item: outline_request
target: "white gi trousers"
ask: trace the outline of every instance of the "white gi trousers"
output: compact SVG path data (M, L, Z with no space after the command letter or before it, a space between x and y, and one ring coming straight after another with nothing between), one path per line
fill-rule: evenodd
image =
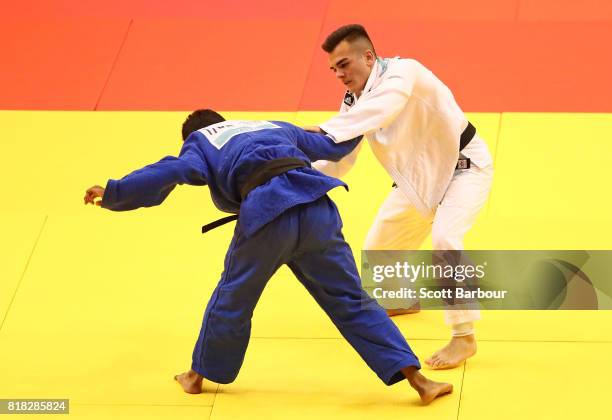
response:
M428 236L432 235L433 250L464 250L463 238L473 225L479 213L487 201L492 181L493 171L492 160L487 147L483 140L476 135L461 153L465 156L471 158L471 168L464 170L456 170L443 199L432 216L423 217L408 200L407 196L397 188L392 188L379 210L366 238L364 246L364 250L417 250ZM444 311L446 324L455 325L470 322L480 319L480 310L453 309Z

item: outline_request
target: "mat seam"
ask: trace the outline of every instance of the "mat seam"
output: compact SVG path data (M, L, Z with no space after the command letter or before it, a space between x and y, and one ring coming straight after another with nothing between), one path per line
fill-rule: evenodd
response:
M0 331L1 331L5 323L9 313L23 280L39 241L45 227L48 219L48 215L45 215L45 218L39 231L39 232L26 263L15 289L15 290L6 310L1 323L0 324Z
M106 89L109 83L111 77L115 68L122 50L125 44L132 25L134 20L135 19L131 18L118 50L112 63L111 68L105 82L99 95L95 105L93 111L97 111L101 100Z
M456 419L459 420L460 412L461 401L462 397L463 387L466 369L467 369L467 360L466 360L463 365L463 369L461 381L458 404L457 413Z
M311 75L314 64L315 59L315 55L318 49L317 45L315 45L311 54L311 59L310 64L305 80L302 92L298 103L296 108L296 113L300 111L304 96L307 89L307 84L309 79ZM331 0L328 0L326 4L325 9L320 25L317 38L321 35L326 21L327 19L327 15L329 11Z

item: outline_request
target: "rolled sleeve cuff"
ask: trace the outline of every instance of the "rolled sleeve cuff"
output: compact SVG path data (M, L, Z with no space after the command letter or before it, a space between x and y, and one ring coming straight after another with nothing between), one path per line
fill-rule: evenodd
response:
M101 205L102 208L112 209L114 205L117 201L118 189L118 181L109 179L106 186Z

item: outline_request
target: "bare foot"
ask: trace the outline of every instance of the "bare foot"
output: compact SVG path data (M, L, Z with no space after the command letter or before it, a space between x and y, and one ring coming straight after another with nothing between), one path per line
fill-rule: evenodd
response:
M175 376L174 379L182 386L184 391L191 394L198 394L202 392L202 383L203 377L199 374L193 370L189 370L189 371Z
M399 315L410 314L412 314L420 312L420 303L418 302L406 309L387 309L386 311L388 316L391 317Z
M408 380L410 384L418 393L424 405L428 405L435 399L443 395L452 393L453 389L452 384L433 381L422 375L415 367L411 366L401 370Z
M430 358L425 361L426 364L433 369L448 369L456 367L475 354L477 349L475 337L473 334L460 337L453 337L447 345L433 354Z

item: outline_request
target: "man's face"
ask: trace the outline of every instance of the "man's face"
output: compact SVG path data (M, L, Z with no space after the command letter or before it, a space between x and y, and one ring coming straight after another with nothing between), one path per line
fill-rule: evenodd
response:
M352 43L342 40L328 56L330 68L350 92L359 94L363 91L375 61L375 57L372 51L364 45L358 40Z

